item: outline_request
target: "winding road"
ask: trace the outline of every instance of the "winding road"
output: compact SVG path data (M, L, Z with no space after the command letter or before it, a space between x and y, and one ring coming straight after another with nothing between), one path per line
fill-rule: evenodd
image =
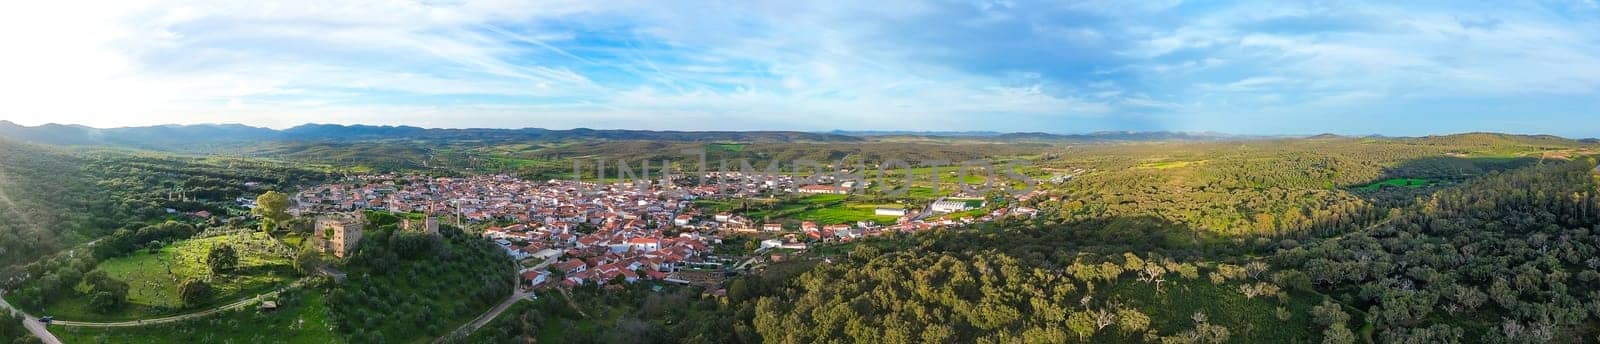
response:
M146 319L118 322L87 322L56 320L48 325L67 327L97 327L101 328L114 327L127 327L153 325L176 322L209 316L225 311L239 309L252 304L259 299L275 296L282 292L303 286L310 278L303 278L270 292L247 298L225 305L197 312L154 319ZM48 344L61 344L61 341L48 331L47 327L35 317L14 307L0 297L0 307L9 312L23 315L25 327L36 337Z
M146 319L118 322L86 322L55 320L50 325L68 327L122 327L143 326L176 322L209 316L220 312L238 309L248 306L263 298L275 297L281 292L303 286L309 279L303 278L270 292L247 298L225 305L197 312L154 319Z
M171 323L211 316L221 312L239 309L254 304L260 299L273 297L283 292L304 286L310 279L309 277L297 280L285 286L269 292L246 298L224 305L192 313L152 319L144 319L116 322L90 322L55 320L50 325L66 327L83 327L106 328L144 326ZM449 338L463 338L492 321L517 302L528 297L532 292L520 291L520 273L513 275L513 293L499 304L454 331L449 335L440 338L434 342L441 342ZM36 337L40 338L45 344L61 344L61 341L48 331L48 327L35 317L14 307L4 300L2 291L0 291L0 308L7 312L23 315L25 327ZM331 276L343 275L335 271L323 270L323 274ZM537 266L541 267L547 266L556 259L549 259Z
M0 292L0 308L4 308L5 311L15 314L22 314L24 326L36 337L41 339L41 341L47 344L61 344L62 342L46 329L44 324L40 322L35 317L15 308L6 301L3 296L3 292Z
M434 343L442 343L451 338L465 338L495 319L510 307L516 303L526 298L532 292L523 292L515 289L512 295L488 311L449 334L441 337L434 341Z
M516 268L517 263L513 259L513 293L499 304L467 323L447 334L436 339L432 343L443 343L451 339L465 338L495 319L514 304L532 295L531 291L522 291L520 287L521 274ZM542 269L555 261L555 258L549 258L537 265L532 270Z

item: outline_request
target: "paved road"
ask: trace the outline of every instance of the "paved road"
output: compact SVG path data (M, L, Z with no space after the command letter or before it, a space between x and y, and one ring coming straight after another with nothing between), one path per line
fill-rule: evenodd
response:
M35 337L40 338L45 344L61 344L62 342L46 329L46 326L38 321L38 319L20 310L15 308L3 299L3 292L0 292L0 306L4 311L16 314L22 314L24 325Z
M459 328L450 334L437 339L434 343L441 343L447 339L452 338L465 338L495 319L510 307L516 303L526 298L532 292L522 292L519 287L512 295L497 305L473 320Z
M560 291L565 297L564 298L569 307L576 311L584 318L588 318L588 316L579 305L577 305L569 290L564 288L557 288L556 290Z
M309 279L303 279L295 281L286 286L270 292L247 298L225 305L198 312L154 319L146 319L118 322L84 322L56 320L51 325L70 327L128 327L161 324L181 321L204 317L225 311L239 309L255 303L258 299L276 296L281 292L303 286Z
M516 261L512 261L513 267L513 293L499 304L479 316L472 321L467 323L447 334L436 339L433 343L442 343L451 339L465 338L496 318L517 302L524 299L533 293L531 291L527 292L522 291L520 287L521 274L517 269ZM535 268L542 268L557 260L553 258L547 259Z
M556 257L547 259L540 263L528 269L524 269L523 271L533 270L534 271L539 271L543 270L557 261L560 257ZM519 274L518 278L520 278L520 271Z
M61 341L48 331L47 327L35 317L15 308L4 299L4 292L0 290L0 308L7 312L23 315L24 326L36 337L46 344L61 344ZM79 245L67 251L68 256L75 256L76 252L81 248L92 246L105 238L99 238L80 245Z

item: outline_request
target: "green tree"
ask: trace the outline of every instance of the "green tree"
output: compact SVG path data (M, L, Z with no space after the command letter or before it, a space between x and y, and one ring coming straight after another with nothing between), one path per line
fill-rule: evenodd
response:
M850 258L862 261L868 261L881 255L880 250L876 247L866 244L861 244L857 246L850 252L848 254Z
M1385 294L1373 313L1380 319L1381 324L1396 325L1412 325L1421 322L1432 310L1438 297L1425 291L1392 291Z
M256 207L251 211L253 215L262 216L261 229L266 232L270 232L278 227L278 225L292 218L292 217L287 211L289 204L288 195L274 191L269 191L258 196L256 200Z
M1087 312L1073 312L1068 316L1067 325L1069 329L1079 336L1080 339L1086 339L1094 335L1097 327L1094 316Z
M1325 330L1324 335L1323 344L1352 344L1356 340L1355 335L1352 331L1348 329L1346 325L1342 323L1337 323Z
M233 270L237 266L238 258L236 251L230 246L226 244L220 244L212 247L207 257L207 263L211 270L212 274L217 275Z
M1149 316L1135 309L1124 308L1117 311L1118 327L1126 334L1131 335L1141 333L1149 327L1151 320Z
M311 250L303 250L296 256L295 263L296 270L302 274L310 275L318 269L322 267L323 262L319 254Z
M213 290L210 284L198 279L188 279L181 284L179 290L181 299L184 304L190 306L198 305L206 301L211 297Z
M112 312L121 307L125 300L126 295L118 295L112 292L107 291L93 292L89 300L89 305L92 310L103 314Z
M127 283L110 278L105 272L97 270L84 275L83 279L85 284L89 286L90 308L96 312L109 313L118 309L125 303L129 289Z
M1343 311L1342 306L1330 300L1325 299L1322 303L1312 308L1311 313L1314 322L1322 326L1329 326L1348 323L1349 315Z

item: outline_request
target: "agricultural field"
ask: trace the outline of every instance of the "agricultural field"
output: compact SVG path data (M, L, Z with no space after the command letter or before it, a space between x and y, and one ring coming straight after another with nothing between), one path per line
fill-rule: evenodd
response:
M1437 185L1440 181L1431 179L1415 178L1393 178L1358 187L1358 189L1371 191L1391 187L1414 188L1418 188Z
M302 344L341 343L342 339L333 333L330 321L330 312L320 292L289 291L282 293L276 301L280 307L274 311L263 311L250 307L204 318L168 324L125 328L56 328L51 331L66 343L201 343L225 342L234 343L281 343Z
M707 200L696 201L697 205L711 212L737 212L754 220L769 221L788 221L792 222L813 221L821 225L849 223L865 220L869 220L881 223L893 223L897 218L893 216L878 216L874 214L875 208L880 207L905 208L905 205L867 202L849 195L819 194L790 199L755 200L749 201ZM738 212L741 206L747 211Z
M563 326L545 326L546 310L552 307L566 307L565 298L557 293L551 293L534 301L520 301L514 304L499 316L466 338L452 341L458 343L513 343L521 339L534 338L540 343L561 343ZM587 321L574 326L580 331L593 331L594 321ZM563 319L556 319L559 323ZM559 304L550 304L552 301Z
M741 152L746 148L746 144L734 143L714 143L710 144L707 144L706 149L710 151Z
M821 225L849 223L865 220L869 220L881 224L893 224L896 220L897 216L883 216L875 215L875 208L882 207L903 208L899 205L856 204L848 202L840 202L820 208L808 209L794 215L793 218L805 221L813 221Z
M704 290L694 287L640 283L630 285L619 291L605 291L595 288L582 288L572 291L570 298L562 293L541 293L537 300L520 302L468 338L457 342L470 343L664 343L663 338L681 338L695 336L715 338L727 335L728 329L719 327L713 320L720 316L721 309L716 301L699 297Z
M1268 296L1247 297L1240 292L1236 283L1216 284L1204 279L1192 279L1174 278L1163 285L1159 293L1152 284L1125 279L1108 287L1109 297L1150 315L1153 326L1159 333L1177 333L1194 327L1193 314L1204 313L1208 322L1220 324L1239 324L1230 329L1232 342L1245 343L1311 343L1320 337L1310 316L1310 309L1322 300L1322 295L1298 290L1285 290L1284 297ZM1103 334L1095 338L1097 342L1142 343L1142 338L1130 338L1112 334ZM1277 318L1279 309L1288 311L1288 320Z
M1197 164L1201 164L1205 162L1204 160L1196 161L1166 160L1161 161L1156 161L1141 163L1137 168L1152 169L1168 169L1185 167Z
M293 280L297 275L289 258L291 250L264 233L256 232L245 232L186 240L165 246L155 253L140 250L127 256L109 259L100 263L94 270L105 272L110 278L127 283L129 287L127 306L115 313L103 314L90 311L88 297L76 297L62 300L46 308L44 313L54 315L62 319L91 321L100 320L119 320L180 313L184 310L235 301L240 298L269 290ZM196 307L184 307L179 295L179 284L190 278L209 279L214 289L211 301ZM206 263L206 257L212 247L224 243L231 245L239 254L238 266L233 273L213 276ZM80 284L77 290L86 291L89 286Z
M980 188L987 184L999 189L1004 184L1018 189L1024 184L1004 171L1006 166L1002 163L995 163L993 178L982 170L970 169L963 174L959 166L925 167L917 167L909 169L897 169L885 170L881 177L876 170L868 170L865 178L876 187L882 182L882 189L887 190L906 186L909 172L910 186L908 197L929 199L939 196L948 195L961 189L962 182L973 188ZM1024 164L1019 166L1013 173L1020 173L1038 179L1043 175ZM940 195L932 195L932 189L936 184L940 190ZM938 179L937 185L934 180L936 173Z

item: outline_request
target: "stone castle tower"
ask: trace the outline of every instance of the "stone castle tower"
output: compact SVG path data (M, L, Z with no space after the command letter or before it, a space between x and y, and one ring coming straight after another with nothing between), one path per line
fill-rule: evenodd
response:
M439 235L439 219L433 216L429 216L421 221L415 221L409 218L402 219L401 228L405 230L414 230L423 232L428 234Z
M339 258L345 258L355 250L362 236L363 223L359 218L336 217L318 219L314 232L314 238L318 251L326 253L330 253Z

